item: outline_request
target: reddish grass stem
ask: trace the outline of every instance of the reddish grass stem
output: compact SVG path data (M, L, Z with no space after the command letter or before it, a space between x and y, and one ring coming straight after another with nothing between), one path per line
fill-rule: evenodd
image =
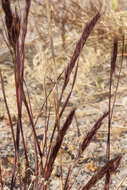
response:
M109 106L108 110L109 108L108 121L108 129L107 144L107 159L110 160L110 135L111 131L110 133L111 127L111 101L112 87L113 73L115 72L116 64L118 49L118 39L116 36L114 39L114 45L112 58L111 63L110 76L110 80L109 95ZM107 171L105 183L105 188L104 188L105 190L109 190L110 178L110 173L111 172Z

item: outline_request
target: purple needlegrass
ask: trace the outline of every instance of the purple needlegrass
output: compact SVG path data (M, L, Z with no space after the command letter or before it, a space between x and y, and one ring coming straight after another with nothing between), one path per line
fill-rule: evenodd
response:
M45 171L45 179L48 180L51 174L53 168L53 164L56 158L58 152L60 148L64 137L67 131L67 130L69 127L72 121L75 111L75 109L71 111L66 120L62 128L59 132L57 137L56 142L50 155L49 160L46 166Z
M98 170L96 174L94 174L87 184L81 189L84 190L89 190L94 184L95 186L95 183L105 175L108 170L111 175L112 172L116 172L115 171L118 167L120 163L121 157L122 156L118 156L113 159L107 162L103 167Z
M64 122L60 122L70 100L77 77L79 65L78 61L83 48L90 35L101 16L99 12L87 23L83 30L82 34L77 43L73 53L71 59L66 68L58 77L55 73L55 81L52 89L48 93L45 86L45 100L35 122L33 118L33 112L29 92L24 77L25 42L27 32L28 20L31 4L31 0L25 0L25 8L22 16L18 16L20 11L15 6L14 13L11 8L11 4L9 0L1 0L2 6L5 16L5 23L4 27L6 31L7 45L11 54L14 67L15 89L16 93L17 115L17 121L16 134L13 128L12 119L8 105L4 87L4 83L1 70L0 75L2 91L9 122L14 146L14 163L10 185L11 190L13 190L18 185L19 190L26 190L33 184L31 189L37 190L39 189L48 190L48 184L51 178L54 165L59 152L61 152L60 159L60 168L61 190L71 190L75 182L71 182L71 175L73 171L73 165L76 165L81 155L86 149L101 126L104 119L108 116L107 156L107 163L96 172L91 178L86 185L80 185L79 190L88 190L94 186L100 179L106 176L105 185L104 189L109 190L110 182L110 175L115 172L119 165L121 160L121 155L110 160L110 135L111 121L119 82L123 59L124 49L124 36L123 41L122 57L118 81L115 93L115 98L112 109L111 108L112 81L115 70L118 51L118 38L114 37L114 45L111 62L110 75L109 100L108 112L104 113L95 123L91 130L84 137L82 143L81 142L77 151L77 154L72 165L71 163L66 176L63 180L63 175L62 154L61 150L62 144L75 116L76 108L73 108L68 114ZM22 113L24 104L31 125L34 144L34 168L33 170L34 178L32 181L32 175L30 171L31 165L28 150L27 143L25 142ZM45 126L43 134L43 138L40 144L35 127L40 116L41 116L41 111L45 108L46 117L45 122ZM52 135L48 137L49 126L51 114L51 106L48 100L51 93L53 93L54 102L54 113L55 117L52 130ZM21 137L25 160L25 176L22 178L22 171L20 159L20 139ZM64 78L61 93L58 94L58 82L64 73ZM63 47L64 49L65 31L65 21L63 18L62 23L62 31ZM51 25L49 3L47 0L47 6L49 26L49 33L51 33ZM55 65L55 59L52 34L50 34L50 40L53 59ZM68 93L64 99L64 93L70 81L72 75L72 83ZM0 179L1 189L4 189L2 174L2 169L0 166ZM54 88L57 93L57 97L55 97ZM25 85L27 91L25 94L24 85ZM78 135L80 135L80 131L78 127ZM64 3L64 8L66 9L65 1ZM63 98L64 100L62 105ZM53 144L54 139L55 143Z
M101 127L102 121L108 114L109 113L105 113L102 117L100 117L93 127L84 139L80 146L78 154L76 159L78 159L83 151L84 151L91 141L91 140L96 133L99 128Z

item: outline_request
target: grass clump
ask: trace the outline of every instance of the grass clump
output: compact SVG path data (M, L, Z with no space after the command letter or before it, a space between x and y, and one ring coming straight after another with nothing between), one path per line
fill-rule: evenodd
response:
M27 32L28 20L31 4L31 0L26 0L23 13L19 14L21 10L19 5L12 10L10 0L2 0L1 2L5 17L4 23L6 38L6 43L12 57L15 86L17 111L16 124L16 130L14 127L8 104L2 73L0 72L2 92L10 126L14 148L14 161L11 175L11 179L8 183L9 189L41 189L46 190L50 188L50 182L54 165L59 153L60 155L60 190L66 190L73 189L73 183L71 180L71 175L75 166L82 154L90 143L97 131L101 126L104 119L108 116L107 154L106 157L107 161L106 164L97 171L86 184L79 185L78 189L85 190L91 189L103 176L106 176L104 188L105 190L109 189L111 174L116 171L120 163L121 155L119 155L112 159L110 159L110 135L111 123L115 100L113 106L111 106L112 80L115 71L118 52L119 39L117 34L115 35L110 69L110 78L109 97L108 112L104 113L95 123L91 129L83 138L76 155L72 163L68 168L67 174L65 178L63 178L63 173L62 152L61 150L62 144L74 117L75 116L76 108L72 108L66 116L65 120L63 122L63 116L67 108L67 106L72 95L77 76L79 65L79 58L85 44L87 44L88 38L93 35L93 31L104 11L101 2L99 10L91 4L91 5L95 11L91 18L85 26L73 52L70 60L63 71L58 75L57 70L54 49L51 20L53 16L56 22L55 12L50 12L50 8L55 8L54 4L50 4L47 0L47 8L46 6L48 21L48 29L51 53L52 54L53 74L54 77L51 81L52 87L48 92L46 84L46 76L43 77L43 90L45 95L45 99L41 107L41 109L35 120L31 104L30 93L24 75L25 69L25 41ZM29 150L25 138L23 120L23 108L25 108L28 116L31 129L31 133L33 138L33 152L32 163L29 154ZM44 130L40 142L37 133L36 128L38 120L42 115L43 109L45 114L44 125ZM65 21L63 18L62 23L62 32L63 48L65 48ZM53 126L51 134L49 134L49 126L51 118L51 110L54 110L54 117L52 125ZM5 183L2 176L3 173L0 167L0 178L1 188L4 189ZM123 58L124 52L125 40L123 34L122 43L122 58ZM22 156L24 156L24 164L21 163L21 149L23 150ZM72 1L73 9L77 6L81 9L78 4ZM115 96L116 97L118 85L116 86ZM66 12L66 3L64 3L64 9ZM120 74L119 72L118 83L119 85ZM50 101L50 97L52 94L52 101ZM64 78L61 83L60 78ZM122 68L122 59L120 68Z

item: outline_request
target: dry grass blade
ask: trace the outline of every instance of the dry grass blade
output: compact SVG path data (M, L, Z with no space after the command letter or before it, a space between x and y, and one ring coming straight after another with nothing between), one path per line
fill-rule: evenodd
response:
M54 67L55 80L56 86L56 88L58 91L57 86L57 72L55 71L57 71L55 59L54 45L52 32L51 21L51 15L50 4L48 0L46 0L46 7L47 11L48 25L48 30L50 41L50 46L52 54L52 56Z
M127 181L127 175L125 176L124 176L120 183L115 190L119 190L119 189L125 181L126 179Z
M56 82L53 86L53 87L46 96L45 99L45 100L41 107L38 115L37 116L36 120L35 121L35 125L34 123L35 127L37 123L39 118L40 117L42 113L41 113L44 107L45 106L48 99L50 95L53 91L56 85ZM60 78L64 72L64 69L57 78L57 83L60 79Z
M8 116L11 129L12 136L15 149L15 154L16 152L16 144L14 132L12 121L11 116L7 102L6 96L5 92L3 79L1 71L0 72L1 83L3 95L4 99L4 101L6 108Z
M117 157L107 162L102 168L98 170L96 174L93 175L93 176L89 181L82 189L83 190L88 190L95 185L97 181L101 179L107 172L108 170L110 174L114 172L115 172L115 171L118 167L120 163L122 157L121 156L117 156Z
M14 131L11 117L7 102L6 96L5 93L4 84L1 71L0 72L1 82L3 95L6 108L8 116L11 129L11 132L14 146L15 150L15 163L12 174L11 186L13 187L15 172L16 168L16 164L18 157L16 143Z
M116 66L116 62L118 51L118 39L119 38L115 37L114 42L113 54L111 62L111 73L112 75L115 71Z
M22 90L22 99L26 108L29 118L29 119L31 123L32 128L35 140L35 142L37 145L40 156L41 159L42 156L42 152L40 148L39 142L38 141L36 132L34 124L33 117L32 117L30 109L28 105L24 91L23 87Z
M102 121L108 114L108 112L106 113L100 118L99 119L96 123L91 130L84 139L80 147L77 158L76 157L76 161L80 156L83 151L84 151L91 141L91 140L96 133L96 132L100 127L102 123Z
M67 175L64 186L63 190L67 190L69 182L69 178L71 171L71 167L69 167Z
M61 146L62 142L67 130L69 127L72 121L75 111L75 109L73 109L68 116L62 128L59 132L57 137L56 142L54 146L50 155L49 160L46 167L45 175L45 179L48 180L51 174L53 168L53 164L56 158L58 152Z
M74 75L72 84L71 89L65 101L63 107L62 105L62 110L60 111L59 118L60 119L66 107L70 97L72 93L73 88L75 83L76 78L78 69L78 64L77 64ZM53 138L56 130L57 124L57 122L56 122L54 127L50 141L50 144L47 156L47 160L48 162L48 159L51 147ZM46 163L45 165L47 165L47 162ZM61 100L60 98L60 100L59 103Z
M72 57L70 63L69 63L67 68L65 72L65 78L63 87L62 92L62 94L65 89L69 81L70 75L72 71L79 56L86 41L93 29L97 22L100 17L100 13L98 12L96 15L85 27L81 37L77 44Z
M72 93L76 79L78 70L78 65L77 63L74 75L72 84L71 89L64 103L60 112L59 117L61 117L67 105Z

